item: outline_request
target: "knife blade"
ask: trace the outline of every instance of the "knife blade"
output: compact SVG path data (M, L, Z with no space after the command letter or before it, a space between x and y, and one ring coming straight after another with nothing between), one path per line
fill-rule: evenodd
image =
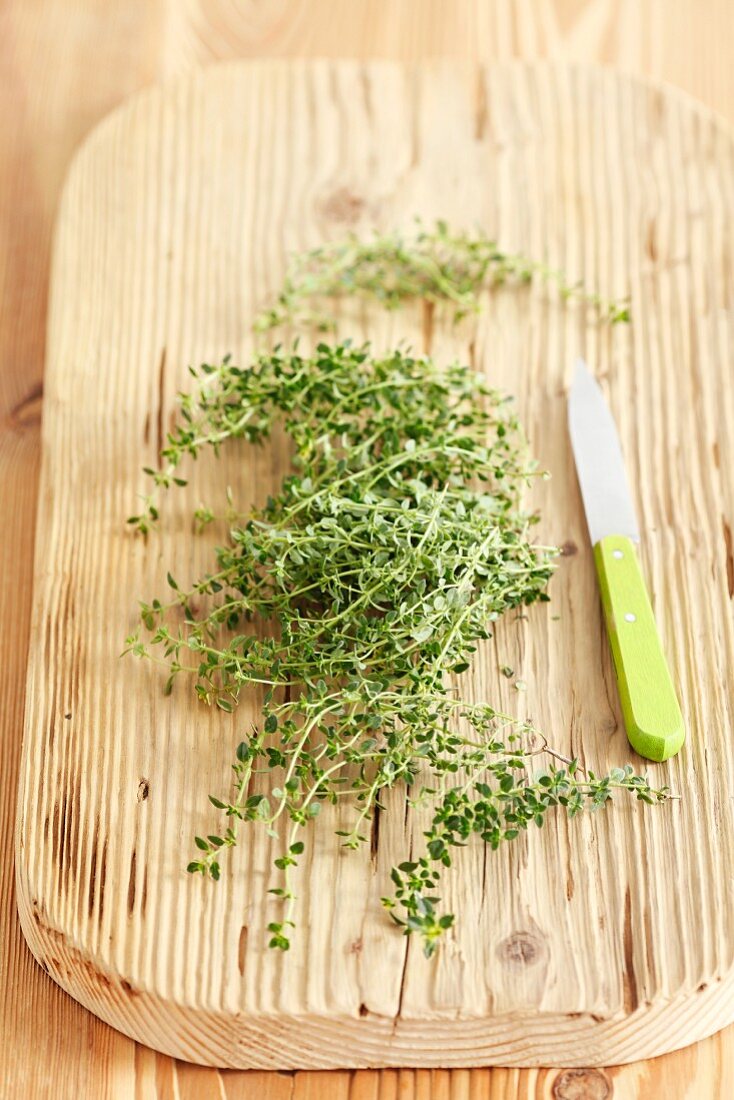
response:
M685 739L684 723L635 547L640 535L617 428L602 391L583 360L578 360L568 402L569 433L596 567L606 627L612 653L626 732L630 744L641 756L660 762L678 753Z

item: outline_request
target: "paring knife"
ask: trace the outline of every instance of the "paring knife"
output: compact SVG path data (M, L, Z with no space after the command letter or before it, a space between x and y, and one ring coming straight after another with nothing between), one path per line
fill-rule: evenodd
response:
M593 551L628 741L641 756L654 761L663 761L678 752L685 739L683 719L654 618L635 547L640 538L616 426L601 389L582 360L578 361L568 403L569 430Z

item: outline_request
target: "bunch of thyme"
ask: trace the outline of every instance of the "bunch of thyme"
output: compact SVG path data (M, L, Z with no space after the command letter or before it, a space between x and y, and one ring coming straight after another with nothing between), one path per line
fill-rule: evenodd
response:
M397 350L381 359L345 341L305 356L276 350L243 369L229 362L200 368L198 397L182 396L182 422L168 437L163 471L151 471L155 491L131 522L145 532L158 515L155 492L183 480L176 471L183 458L236 437L261 442L279 421L294 443L293 467L274 496L232 524L228 539L216 552L216 566L186 591L169 575L172 597L142 605L142 628L127 640L128 650L168 665L167 691L183 672L193 677L198 698L230 712L249 685L266 685L262 721L236 751L233 794L209 799L225 816L221 832L195 838L199 851L188 871L219 878L222 853L236 843L241 822L256 822L286 843L274 862L284 875L274 891L284 910L269 925L271 947L288 948L295 915L294 869L304 848L302 830L324 804L347 800L354 808L351 826L338 834L350 849L366 842L384 790L402 782L417 800L434 804L433 820L425 835L425 852L392 868L395 893L382 901L407 934L418 932L429 956L454 915L439 912L438 884L441 869L451 865L451 850L475 834L495 848L560 804L571 814L606 803L614 790L628 790L647 803L666 797L629 768L598 778L554 753L531 729L484 704L461 701L449 678L466 670L478 645L505 611L545 599L555 551L529 540L535 517L521 510L522 488L535 473L510 404L476 373L460 364L445 368ZM550 765L544 773L528 774L529 758L546 751ZM268 794L253 791L253 779L263 770L272 777ZM212 519L208 509L198 510L199 523Z
M629 320L629 301L608 299L585 289L582 283L570 283L564 273L542 262L504 251L496 242L480 233L453 230L442 220L429 230L419 222L414 232L393 231L362 240L354 234L295 255L290 261L284 285L274 304L259 314L254 327L261 332L286 324L326 331L334 330L333 314L318 311L318 300L350 296L373 300L392 310L411 300L452 305L456 322L479 309L481 291L506 284L528 284L535 278L554 284L562 299L591 305L602 319L615 323Z

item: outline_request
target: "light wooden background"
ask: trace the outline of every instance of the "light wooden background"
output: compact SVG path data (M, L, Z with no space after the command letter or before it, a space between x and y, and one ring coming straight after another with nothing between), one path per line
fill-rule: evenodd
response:
M0 5L0 517L0 834L4 856L0 864L0 1096L71 1098L278 1100L614 1100L645 1098L719 1100L734 1094L734 1028L685 1051L649 1062L606 1071L505 1070L268 1074L223 1073L179 1064L137 1045L103 1025L63 994L36 966L22 940L15 913L12 879L12 834L28 633L50 236L60 186L72 152L90 127L121 100L142 86L215 59L252 56L375 56L409 60L443 55L488 61L513 57L600 61L674 82L734 121L734 49L731 45L732 0L248 0L4 0Z

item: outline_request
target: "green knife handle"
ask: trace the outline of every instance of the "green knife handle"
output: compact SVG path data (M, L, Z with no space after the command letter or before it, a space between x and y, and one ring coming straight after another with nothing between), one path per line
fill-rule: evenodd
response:
M663 761L678 752L685 739L683 719L663 650L637 555L632 541L624 536L609 535L603 538L594 546L594 554L608 634L616 672L624 721L629 742L641 756L654 761Z

